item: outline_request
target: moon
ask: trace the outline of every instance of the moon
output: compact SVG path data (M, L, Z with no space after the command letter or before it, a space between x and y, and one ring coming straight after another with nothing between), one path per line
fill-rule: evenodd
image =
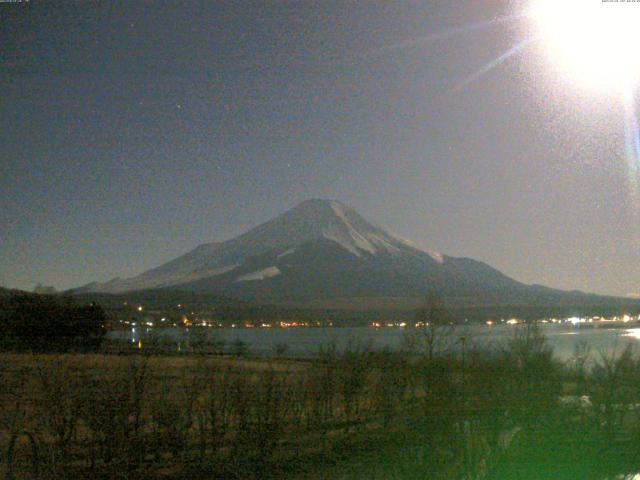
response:
M539 39L559 72L566 76L576 83L587 88L614 95L628 95L636 89L640 81L640 3L634 2L595 0L533 0L526 15L533 21Z

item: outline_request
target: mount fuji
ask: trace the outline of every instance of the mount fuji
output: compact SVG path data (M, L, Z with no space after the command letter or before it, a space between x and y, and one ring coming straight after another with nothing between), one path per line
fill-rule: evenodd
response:
M458 258L419 249L411 243L371 224L349 206L334 200L312 199L303 202L275 218L231 240L204 244L165 264L128 279L117 278L105 283L92 283L76 289L74 293L118 293L154 289L169 289L212 293L256 302L328 306L353 302L380 304L391 299L419 299L429 291L436 291L450 303L461 306L506 305L551 305L572 303L581 304L607 298L576 292L566 292L535 285L524 285L482 262L467 258Z

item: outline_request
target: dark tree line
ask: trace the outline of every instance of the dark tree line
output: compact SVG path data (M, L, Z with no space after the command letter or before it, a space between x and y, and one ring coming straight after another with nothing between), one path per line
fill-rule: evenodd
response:
M6 349L27 349L40 351L57 350L91 349L100 345L105 333L106 314L102 307L94 304L80 305L70 299L44 295L31 295L23 294L0 299L0 344Z

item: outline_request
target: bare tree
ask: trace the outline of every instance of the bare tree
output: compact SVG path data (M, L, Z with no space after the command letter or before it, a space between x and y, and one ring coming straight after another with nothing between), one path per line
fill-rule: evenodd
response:
M418 308L415 314L415 329L408 330L405 339L411 349L421 351L427 356L429 360L432 360L436 354L445 350L447 345L452 340L451 329L451 320L443 300L436 292L431 291L425 297L422 306Z

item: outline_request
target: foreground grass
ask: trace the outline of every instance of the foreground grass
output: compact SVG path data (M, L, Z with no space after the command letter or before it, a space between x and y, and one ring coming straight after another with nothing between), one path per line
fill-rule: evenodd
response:
M586 371L582 355L569 365L557 364L539 334L528 332L492 352L468 350L463 356L371 351L355 348L341 354L327 348L315 361L249 359L214 356L156 356L0 354L0 446L4 478L183 478L400 479L415 478L456 479L625 478L617 476L639 471L640 423L635 405L640 403L640 360L629 351L614 359L601 359L594 369Z

